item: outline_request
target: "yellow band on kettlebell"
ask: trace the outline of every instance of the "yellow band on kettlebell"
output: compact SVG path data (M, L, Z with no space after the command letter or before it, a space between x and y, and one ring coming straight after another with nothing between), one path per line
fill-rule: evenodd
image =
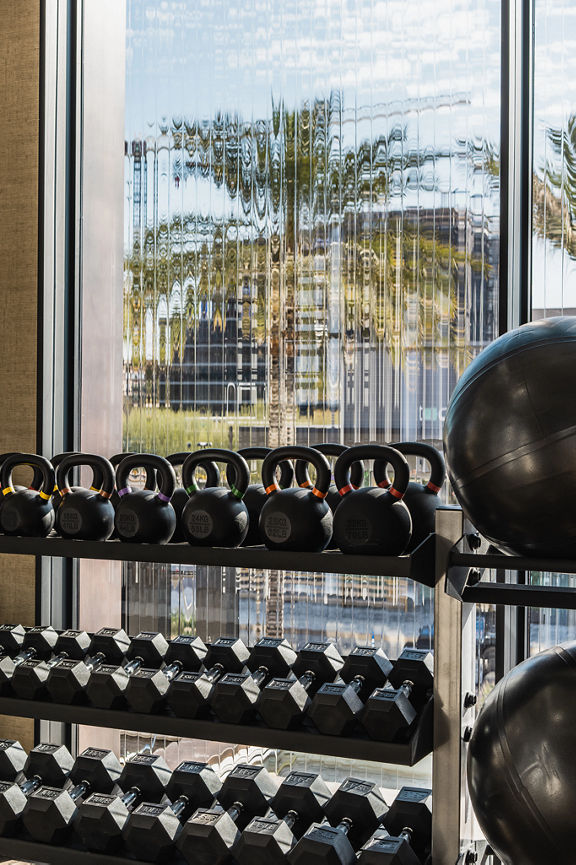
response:
M12 486L8 486L2 490L3 495L7 495L15 492L14 488Z
M51 498L51 494L49 494L44 492L40 492L38 493L41 498L45 500L49 500Z
M57 493L59 492L57 484L55 484L53 489L53 493Z

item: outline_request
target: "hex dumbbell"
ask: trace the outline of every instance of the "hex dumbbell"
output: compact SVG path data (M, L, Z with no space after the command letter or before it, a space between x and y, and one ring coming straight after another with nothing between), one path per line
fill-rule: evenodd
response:
M330 683L324 685L316 692L307 714L321 733L328 735L349 735L355 727L366 700L376 687L385 683L393 666L381 648L356 647L347 657L340 673L343 683Z
M165 794L171 777L171 771L162 756L154 754L137 754L127 761L124 766L118 782L123 795L117 796L98 792L91 795L79 806L75 829L85 847L91 851L112 854L123 847L123 833L131 814L144 799L150 802L159 802Z
M234 855L241 836L241 832L253 816L265 814L273 797L278 790L278 780L263 767L247 765L238 765L230 773L224 782L218 796L223 809L198 809L183 826L177 840L177 846L186 861L192 865L222 865Z
M120 665L124 658L130 645L130 639L123 629L102 628L92 636L88 654L83 660L65 659L51 667L46 684L46 691L54 703L68 704L86 703L87 699L86 687L92 672L106 663Z
M96 707L109 709L126 707L126 691L131 678L141 667L160 667L168 650L168 643L161 633L155 632L143 632L132 639L126 656L129 660L126 666L116 666L108 664L102 664L97 669L93 670L86 687L86 691L89 702Z
M45 699L48 695L47 684L51 669L62 661L71 659L80 660L85 656L89 648L91 641L90 635L84 631L68 629L60 633L54 648L56 655L48 661L38 658L28 659L16 667L13 673L11 681L11 690L18 697L23 699L38 700Z
M64 789L58 787L42 785L30 795L22 816L23 825L34 840L49 844L62 844L70 833L81 800L95 791L106 793L111 792L119 779L122 769L117 757L110 750L88 748L77 757L69 774L70 779L75 786Z
M197 808L212 806L222 786L218 776L211 767L204 763L185 761L176 768L169 783L167 793L173 804L167 805L144 803L137 807L127 822L123 833L126 847L137 858L149 862L164 862L174 848L174 844L181 831L183 824Z
M58 639L58 632L50 626L35 626L25 630L20 652L13 658L6 656L0 660L0 695L12 694L11 683L15 670L21 664L30 660L41 659L45 660L51 657ZM13 626L9 625L0 629L0 645L7 650L13 645Z
M365 843L385 815L388 809L380 791L375 784L352 778L347 778L326 805L326 813L329 823L315 824L302 836L288 856L288 861L293 865L353 865L356 861L356 849Z
M383 820L385 829L376 833L365 845L359 853L358 862L364 865L420 865L425 861L431 850L431 790L403 786Z
M283 781L271 802L270 806L275 815L254 818L245 829L234 852L235 860L241 865L285 865L288 853L312 823L322 821L325 815L325 806L331 796L330 790L319 775L296 771L290 773Z
M5 781L14 781L23 772L27 757L25 750L17 740L9 739L0 739L0 780Z
M433 655L429 650L409 648L403 651L394 665L389 677L390 681L394 687L377 688L367 700L361 718L363 726L372 738L384 741L392 741L408 732L428 698L433 688Z
M344 661L334 644L326 642L309 642L299 652L291 672L299 678L273 678L263 688L258 699L257 708L260 715L269 726L276 729L290 729L299 723L310 704L313 696L322 685L335 680L343 667Z
M66 747L48 744L40 744L33 749L28 756L23 767L23 774L27 779L21 783L16 783L16 778L0 782L0 835L7 836L15 834L20 826L21 819L28 802L28 798L45 783L62 787L66 782L74 762L72 756Z
M184 670L194 672L201 668L207 653L207 647L200 638L187 635L181 635L170 641L165 658L166 665L161 669L153 669L141 667L136 673L131 676L125 695L127 703L134 711L146 714L151 714L160 710L163 706L171 681Z
M194 718L208 716L210 708L210 702L215 685L226 673L241 673L244 669L250 653L241 639L222 637L210 645L204 661L206 669L202 672L182 672L170 682L166 698L169 706L177 717Z
M221 721L233 724L246 723L256 715L257 703L262 687L274 676L287 676L297 656L285 639L265 637L259 640L251 650L247 665L252 672L248 674L227 674L220 679L214 687L210 703L212 710Z

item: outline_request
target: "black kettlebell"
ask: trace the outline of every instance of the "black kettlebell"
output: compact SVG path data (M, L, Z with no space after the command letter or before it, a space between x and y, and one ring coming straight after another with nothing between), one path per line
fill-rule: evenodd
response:
M150 454L138 453L124 458L118 466L116 473L116 486L119 498L115 516L115 527L120 541L164 544L169 542L176 528L176 515L170 501L176 486L176 479L173 467L162 457ZM140 490L133 490L127 485L130 472L136 467L144 467L155 471L159 491L146 489Z
M15 453L6 457L0 468L0 486L4 497L0 517L0 524L5 534L33 537L47 537L54 525L55 515L51 499L55 482L54 470L49 460L39 455ZM16 490L12 483L12 470L19 465L27 465L40 472L42 476L41 485L38 490L30 488Z
M334 516L334 540L342 552L352 554L383 555L401 555L406 549L411 538L412 522L409 510L402 500L410 479L409 465L403 455L389 446L371 445L367 444L351 447L337 459L334 472L336 484L343 499ZM354 461L362 458L388 461L394 470L394 485L385 490L379 487L366 487L355 491L350 483L350 467Z
M66 457L78 452L76 451L69 451L56 454L52 456L51 461L53 467L56 472L62 460ZM55 484L52 498L52 502L55 513L57 514L58 508L61 503L62 499L60 492L56 484ZM79 487L72 487L73 490L79 489Z
M266 492L261 482L249 484L243 499L249 513L249 526L248 533L241 546L263 545L263 541L259 528L259 519L262 508L267 498ZM246 447L237 451L246 461L255 460L264 460L273 449L266 447ZM294 477L294 469L290 461L285 460L279 464L280 475L278 482L281 489L291 487ZM227 467L227 481L230 486L235 483L235 475L233 466L230 462Z
M437 508L442 504L439 493L445 481L446 471L443 455L433 446L419 442L401 442L390 445L405 456L415 455L424 458L430 465L430 477L426 484L410 482L404 496L404 502L410 511L412 519L412 536L406 552L411 552L424 541L429 534L435 532L435 517ZM375 461L374 466L374 478L379 487L389 488L390 481L387 475L387 462Z
M154 470L148 467L144 466L145 476L145 489L152 490L156 490L156 478ZM136 452L123 452L111 456L109 460L115 471L122 460L129 456L133 455ZM120 499L115 485L115 487L110 500L115 512ZM117 539L118 535L115 526L110 539Z
M42 484L42 474L38 467L33 467L33 477L29 488L31 489L37 490L41 488ZM0 466L8 456L20 455L20 452L8 452L0 455ZM17 492L28 488L22 485L15 485L14 488ZM0 510L2 508L4 497L0 495Z
M249 484L250 476L249 468L244 458L235 452L217 448L208 448L189 454L182 467L182 482L190 497L184 508L181 519L181 527L186 540L192 545L203 546L237 547L242 543L248 531L249 517L243 498ZM235 474L235 482L228 488L219 486L198 489L194 477L195 470L199 465L204 464L207 459L233 465Z
M178 543L186 540L182 531L181 524L181 516L185 506L189 500L189 496L183 486L176 488L171 500L172 505L176 513L177 523L176 529L171 539L171 543ZM206 481L204 487L218 487L220 483L220 473L216 464L210 460L199 464L199 467L203 468L206 474ZM191 452L187 451L170 454L166 458L174 468L181 467Z
M328 546L332 535L333 515L325 499L329 489L331 477L330 464L325 456L313 448L301 446L284 446L276 449L265 458L262 469L262 479L267 495L267 499L261 511L259 524L260 532L265 544L269 549L299 551L320 552ZM316 484L312 490L297 487L281 490L275 478L275 469L282 460L295 460L300 459L312 464L316 470Z
M56 471L56 485L60 491L61 502L56 513L55 529L62 537L101 541L109 539L114 529L114 509L110 501L114 488L115 480L114 469L108 460L96 454L76 453L63 457ZM91 488L69 488L69 475L72 469L78 466L88 466L93 471L93 482Z
M310 446L313 448L328 457L338 457L348 449L344 444L330 442L332 443L319 443ZM296 480L299 486L305 488L311 488L313 487L308 474L306 461L298 460L295 467ZM358 461L352 464L350 471L351 485L356 489L362 486L364 475L364 467L362 461ZM342 499L335 484L332 481L326 499L326 501L334 514Z

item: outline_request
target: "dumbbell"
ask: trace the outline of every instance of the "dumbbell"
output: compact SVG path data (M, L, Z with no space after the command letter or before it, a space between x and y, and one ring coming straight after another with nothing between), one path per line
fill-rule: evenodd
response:
M309 642L299 652L291 672L299 678L273 678L261 691L257 704L258 712L268 726L277 729L289 729L300 722L307 708L310 704L311 698L322 685L335 680L343 666L344 661L334 644L327 642Z
M332 798L326 803L325 810L329 823L315 824L302 836L288 856L288 860L291 865L322 865L326 862L336 865L353 865L356 861L355 850L364 844L381 821L388 809L380 791L375 784L349 777L340 786Z
M48 659L52 655L58 639L58 632L50 626L35 626L26 630L24 634L20 652L13 658L3 657L0 663L0 695L11 694L11 683L16 668L21 664L33 659ZM7 625L0 629L0 644L7 652L13 646L12 625Z
M126 691L131 677L143 666L160 668L168 649L168 643L161 633L155 632L147 632L143 631L131 640L126 656L130 661L124 666L104 664L93 670L86 686L86 693L89 701L93 706L109 709L126 707Z
M226 673L241 673L251 653L241 639L224 637L218 639L208 647L208 651L204 661L206 669L203 673L193 672L182 672L170 682L167 694L167 703L177 717L194 718L208 715L210 699L215 685Z
M14 781L23 770L26 763L27 757L26 753L19 741L10 739L0 739L0 781Z
M245 829L234 852L234 857L240 865L284 865L287 861L287 854L312 823L322 821L325 816L325 806L332 794L320 775L296 771L289 774L283 781L271 802L270 806L275 815L254 818Z
M391 742L410 728L426 702L433 688L433 655L429 650L409 648L403 651L394 665L388 679L395 687L376 688L367 701L361 716L362 725L373 739Z
M74 829L85 847L90 851L111 854L119 850L123 845L123 831L132 812L144 799L153 802L159 802L166 792L171 776L170 769L162 756L153 754L137 754L127 761L124 766L118 782L120 789L125 792L120 796L98 793L91 794L79 807Z
M35 841L48 844L62 844L70 833L77 813L79 801L95 791L108 793L113 790L119 779L122 769L118 759L112 751L100 749L88 748L77 757L68 776L75 786L64 789L53 786L41 786L30 795L22 816L22 822L26 830Z
M340 673L343 683L331 683L322 685L313 698L308 711L308 716L320 732L326 735L349 735L354 728L366 700L376 687L385 683L393 666L381 648L355 647L347 657Z
M270 638L266 637L259 640L254 646L246 663L251 673L243 674L230 673L222 677L214 686L210 703L212 710L221 721L233 724L246 723L256 715L256 706L262 687L274 676L284 677L288 675L297 656L286 640L279 638Z
M74 704L86 702L87 698L86 689L87 684L93 671L105 663L120 665L123 660L130 645L130 639L123 629L103 628L93 634L87 656L83 660L65 659L51 666L46 684L46 689L51 700L56 703L65 704Z
M431 850L431 790L404 786L399 792L383 821L385 829L376 833L365 845L359 853L357 861L363 865L422 865Z
M0 684L13 676L13 657L19 654L22 648L25 634L25 630L22 625L6 624L0 625Z
M33 700L45 699L48 695L47 682L52 667L61 662L69 659L80 660L85 656L89 648L91 641L90 635L84 631L68 629L59 634L54 650L57 654L48 661L37 658L28 659L17 666L14 671L11 680L11 690L19 698Z
M124 838L127 850L138 859L148 862L165 862L174 850L174 843L182 828L183 824L197 808L212 806L220 791L222 785L218 776L213 769L204 763L185 761L176 768L169 783L167 794L172 803L167 805L146 803L138 805L125 825Z
M66 782L74 762L72 756L66 747L49 744L40 744L33 749L28 756L23 767L23 773L27 780L21 783L6 781L0 782L0 836L14 835L18 828L29 797L45 783L56 785L62 787ZM22 756L16 753L12 759L19 762Z
M171 682L182 671L197 671L201 668L207 653L207 647L200 638L189 635L181 635L170 641L165 657L166 666L161 669L140 668L130 678L125 694L125 698L131 709L139 713L150 714L157 712L162 708Z
M235 853L242 831L253 816L265 814L279 786L278 780L262 767L241 764L235 767L225 779L218 797L224 811L219 808L199 809L192 815L182 827L177 840L177 846L186 861L192 865L221 865L228 862Z

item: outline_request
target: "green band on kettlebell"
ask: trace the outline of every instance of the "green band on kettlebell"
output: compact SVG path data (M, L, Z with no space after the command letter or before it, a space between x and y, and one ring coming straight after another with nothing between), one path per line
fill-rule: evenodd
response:
M231 493L239 499L241 500L245 494L240 491L233 485L231 485L230 488Z
M198 491L198 489L197 485L193 482L187 487L186 488L186 492L190 495L193 493Z

